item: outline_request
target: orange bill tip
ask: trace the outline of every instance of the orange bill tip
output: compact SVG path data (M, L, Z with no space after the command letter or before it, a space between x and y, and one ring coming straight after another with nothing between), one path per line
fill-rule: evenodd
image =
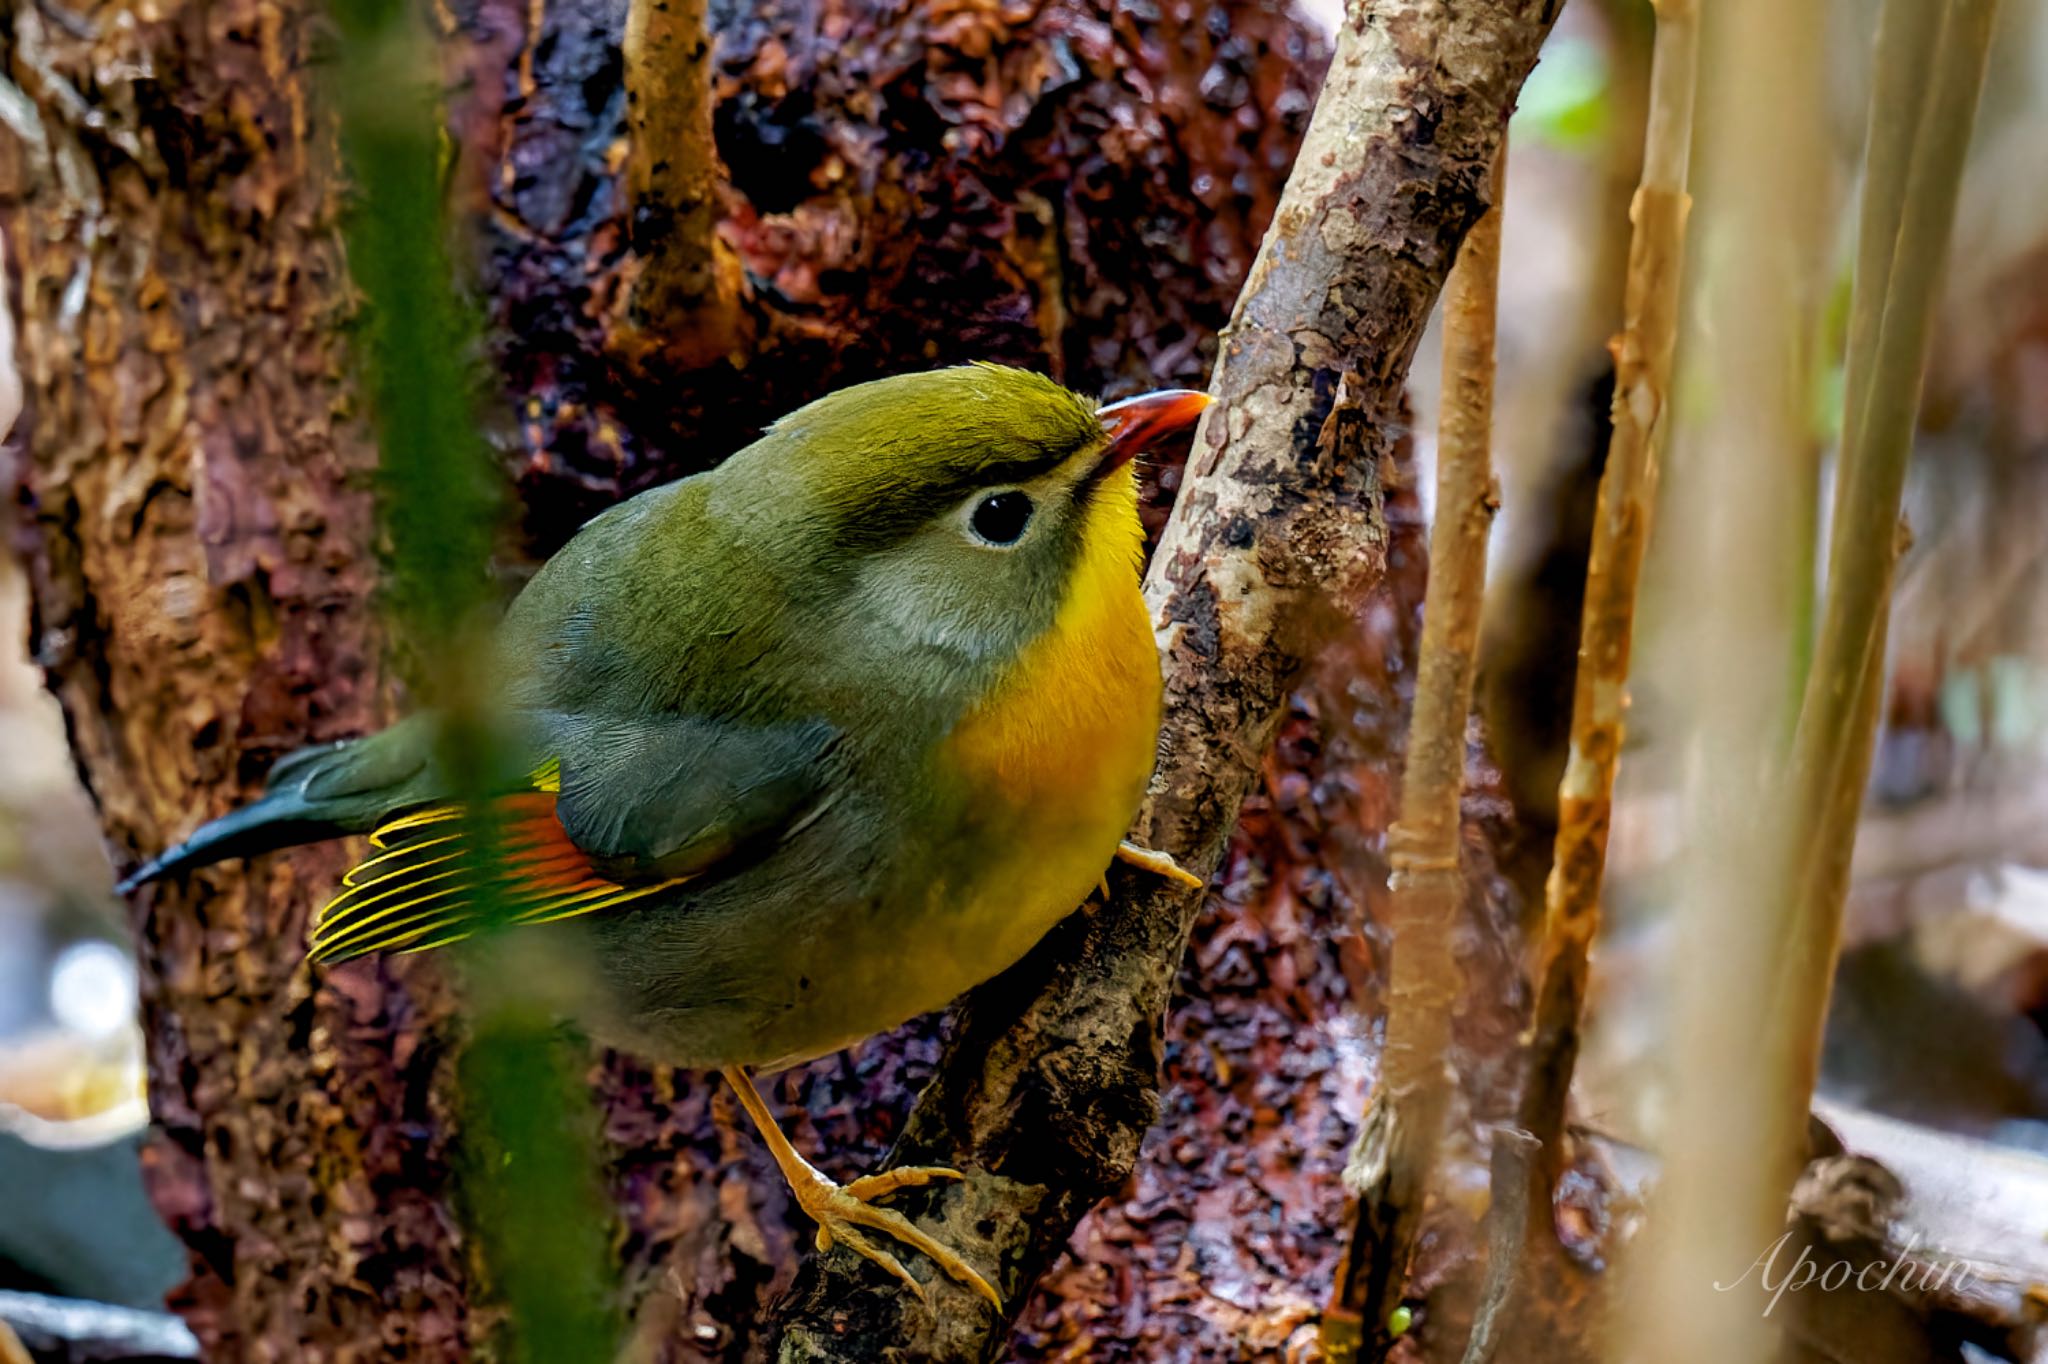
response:
M1100 407L1097 414L1110 439L1093 476L1099 477L1119 467L1166 436L1191 428L1213 401L1206 392L1183 389L1168 389L1131 397Z

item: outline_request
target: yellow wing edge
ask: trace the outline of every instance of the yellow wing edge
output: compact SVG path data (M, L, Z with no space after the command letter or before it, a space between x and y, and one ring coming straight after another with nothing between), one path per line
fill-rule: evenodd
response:
M417 953L465 939L488 926L475 895L476 881L459 805L445 804L408 811L381 823L370 835L372 853L344 874L339 892L317 913L309 937L308 958L317 963L332 963L375 952ZM555 819L553 798L560 789L560 761L552 759L531 773L531 791L506 799L500 849L505 887L493 908L503 913L503 926L541 924L629 904L683 883L683 877L630 886L600 876Z

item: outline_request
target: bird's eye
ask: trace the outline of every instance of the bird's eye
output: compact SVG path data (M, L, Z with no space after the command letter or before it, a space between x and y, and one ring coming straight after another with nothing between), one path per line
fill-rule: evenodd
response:
M975 506L970 519L970 526L975 535L990 545L1005 546L1015 544L1027 528L1034 510L1030 497L1021 491L1012 490L985 495Z

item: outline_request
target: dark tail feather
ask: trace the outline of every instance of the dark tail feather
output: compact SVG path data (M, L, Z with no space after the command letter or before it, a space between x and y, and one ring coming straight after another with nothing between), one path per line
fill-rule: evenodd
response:
M296 790L269 795L206 824L183 841L135 869L116 886L117 893L125 895L144 884L170 874L236 857L245 857L333 837L350 831L334 820L313 813Z
M423 722L419 717L367 738L313 746L280 758L269 773L266 795L202 826L184 841L143 864L120 882L116 891L123 894L166 875L236 857L245 857L371 829L386 814L430 798L435 791L424 759Z

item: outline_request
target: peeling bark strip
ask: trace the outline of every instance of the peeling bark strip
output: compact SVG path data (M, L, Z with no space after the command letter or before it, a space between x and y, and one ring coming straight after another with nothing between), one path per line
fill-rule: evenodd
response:
M1669 0L1659 8L1657 74L1671 73L1669 92L1652 76L1652 111L1674 121L1666 139L1653 142L1632 211L1634 221L1623 330L1611 344L1616 364L1613 434L1600 486L1582 623L1570 755L1559 793L1560 822L1546 894L1543 978L1546 1016L1539 1016L1539 1035L1575 1027L1584 992L1587 953L1598 926L1612 798L1623 735L1637 582L1649 538L1675 346L1686 219L1691 205L1684 179L1695 67L1693 20Z
M1517 93L1555 14L1555 0L1445 6L1410 0L1354 0L1294 174L1228 328L1208 414L1146 584L1165 655L1167 715L1158 770L1133 836L1203 873L1214 868L1293 686L1323 639L1343 628L1384 567L1378 474L1413 351L1465 233L1487 208L1487 176ZM959 1006L948 1051L894 1155L899 1163L952 1163L970 1176L903 1202L992 1275L1013 1314L1085 1211L1125 1179L1156 1111L1161 1018L1197 900L1117 868L1109 902L1068 919L1030 958ZM981 1360L1000 1353L1004 1323L963 1288L933 1281L929 1309L841 1252L806 1266L783 1315L780 1359Z

